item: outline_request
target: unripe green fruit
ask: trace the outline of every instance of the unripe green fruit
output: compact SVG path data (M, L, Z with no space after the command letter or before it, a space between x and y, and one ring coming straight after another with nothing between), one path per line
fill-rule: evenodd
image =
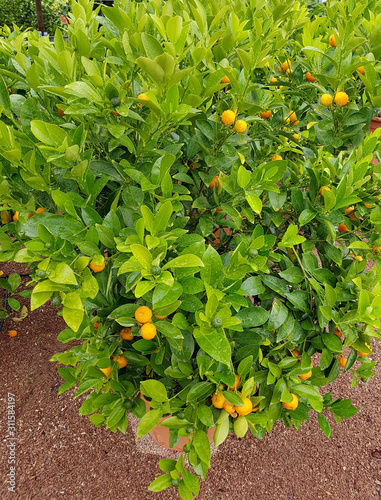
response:
M52 300L52 302L53 306L58 307L60 306L62 302L60 298L61 297L54 297Z
M161 273L161 267L159 266L153 266L152 269L152 274L155 275L160 275Z
M218 328L221 327L223 322L221 318L219 317L215 317L212 321L212 325L214 328Z
M37 276L41 278L45 277L47 273L45 272L47 271L42 270L38 270L36 274L37 274Z
M254 257L258 255L258 251L255 249L250 249L248 253L250 257Z
M171 483L173 487L174 485L175 487L179 485L179 481L176 479L172 479Z

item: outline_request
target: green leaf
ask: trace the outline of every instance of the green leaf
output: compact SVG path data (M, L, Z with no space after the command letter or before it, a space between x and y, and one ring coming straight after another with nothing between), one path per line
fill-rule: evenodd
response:
M307 240L306 239L306 238L297 234L299 230L298 228L299 227L294 224L290 224L287 229L280 243L278 243L279 248L280 247L291 247L299 244Z
M60 262L54 267L54 271L49 275L50 280L56 283L59 283L71 285L78 285L77 281L73 271L66 263Z
M214 424L214 420L212 411L210 407L209 407L204 404L199 404L197 408L197 415L199 419L202 423L208 427L213 427Z
M205 282L215 287L219 281L222 275L223 267L221 257L215 249L209 244L202 258L205 267L201 268L200 273L201 279Z
M194 402L198 400L203 400L205 399L214 392L214 384L204 381L205 382L200 382L191 387L187 395L187 397L186 401L189 402Z
M193 474L186 469L184 469L183 472L183 479L185 484L190 491L196 495L198 495L200 490L200 487L198 477Z
M247 420L244 416L240 416L235 420L234 425L234 431L237 437L242 438L246 435L249 426Z
M338 401L332 404L331 409L332 413L342 418L349 418L357 414L358 411L359 410L352 405L352 401L351 399L347 399L345 400Z
M328 438L330 438L332 433L332 430L330 425L327 419L321 414L323 413L318 413L317 416L318 423L321 429L327 437Z
M162 471L165 472L169 472L175 470L176 466L176 460L172 459L161 459L159 462L159 466Z
M258 295L264 292L265 290L260 277L258 276L252 276L248 278L242 283L241 287L245 292L247 296L251 296Z
M175 268L198 267L204 267L204 264L200 258L195 255L191 254L186 254L178 257L170 261L165 265L163 266L162 270L164 270L170 268Z
M160 402L164 402L168 400L167 391L163 383L156 380L147 380L140 383L141 391L145 396L149 396L151 398L155 401Z
M299 225L302 226L314 219L317 214L316 212L309 209L304 209L299 216Z
M178 282L174 282L173 286L169 286L164 284L158 284L154 291L152 301L154 311L155 310L155 314L160 315L157 311L158 308L163 308L172 304L178 299L183 292L183 288ZM163 315L167 314L162 314Z
M211 452L210 447L210 443L207 434L203 431L199 429L195 434L193 438L192 443L194 447L197 454L201 460L210 466Z
M268 328L271 332L277 329L286 321L288 314L288 309L278 297L273 303L268 322Z
M251 180L251 174L247 171L243 165L240 165L238 171L237 178L238 186L244 189L250 182Z
M108 418L107 419L107 423L106 428L111 428L117 425L119 421L123 418L126 413L126 409L123 406L123 402L121 399L113 408Z
M249 204L251 208L255 213L260 214L262 210L262 202L258 196L253 194L246 194L245 198Z
M148 486L148 490L154 492L158 492L162 491L171 486L172 486L172 479L170 474L165 474L158 477Z
M193 332L195 338L200 347L210 356L214 359L228 366L230 365L231 361L231 351L230 344L226 337L225 333L222 331L205 327L207 328L195 329Z
M322 332L322 339L324 344L331 352L336 353L342 353L343 351L342 345L341 341L338 336L331 333Z
M242 309L238 312L236 316L241 320L242 326L245 329L259 326L263 324L267 321L269 317L269 313L265 309L255 306L250 307Z
M131 244L131 250L134 256L143 267L145 269L150 272L152 267L152 261L153 259L151 254L149 250L141 245L137 244Z
M303 272L300 268L295 266L290 266L292 267L288 267L285 271L280 272L279 274L282 278L291 283L296 284L300 283L304 278Z
M156 408L158 409L151 410L144 415L140 421L137 430L137 438L147 434L159 423L162 417L163 413L161 408Z
M172 204L170 201L166 201L160 208L157 214L155 215L154 220L153 232L151 233L154 235L158 234L167 229L167 226L173 210Z
M221 415L225 414L227 418L223 419L219 422L216 425L216 429L213 438L215 446L218 446L223 443L226 439L229 433L229 414L224 410L222 410Z
M51 146L57 147L61 147L65 141L68 143L68 137L66 132L62 128L57 125L38 120L32 120L30 123L32 133L39 140L45 144Z
M318 412L321 412L323 405L323 398L320 393L317 387L310 385L300 384L302 385L292 387L292 391L301 396L307 399L313 409Z
M108 248L114 248L115 246L114 236L111 230L108 228L104 226L99 224L95 224L95 226L97 230L99 238L102 244Z

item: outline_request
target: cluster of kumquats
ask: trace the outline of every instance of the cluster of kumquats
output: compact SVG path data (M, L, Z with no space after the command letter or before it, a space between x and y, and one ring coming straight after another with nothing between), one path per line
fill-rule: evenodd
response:
M135 312L135 319L140 330L141 337L146 340L152 340L157 334L157 328L152 322L153 312L148 306L139 306ZM120 341L126 340L130 341L134 339L131 327L126 327L121 330L120 335ZM117 355L114 355L112 359L119 364L120 369L125 367L128 363L127 359L121 354ZM111 367L100 369L108 378L111 372ZM97 320L93 325L95 332L97 332L100 324ZM165 319L166 316L161 316L155 315L155 319Z
M222 409L229 413L231 417L236 418L239 416L245 416L252 412L258 411L258 407L253 408L252 400L239 394L242 400L243 405L236 406L229 402L225 397L222 392L224 389L224 385L220 384L217 391L212 396L212 403L215 408ZM235 382L233 386L228 388L232 391L236 391L239 387L241 382L241 378L235 373Z

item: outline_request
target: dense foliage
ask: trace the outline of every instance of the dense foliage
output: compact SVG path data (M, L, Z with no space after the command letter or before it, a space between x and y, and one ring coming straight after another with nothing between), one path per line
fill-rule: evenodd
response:
M35 309L51 299L68 326L58 337L64 343L75 340L74 346L52 358L66 366L58 369L65 382L59 393L78 385L76 396L90 391L80 411L96 425L126 432L129 411L141 418L137 437L151 431L165 415L172 446L184 435L190 438L178 461L160 461L164 473L149 486L153 492L175 485L184 500L199 492L198 478L183 468L185 455L196 474L204 478L211 460L207 429L215 426L214 443L221 444L232 430L241 438L249 431L261 440L278 419L298 429L311 410L317 412L319 425L328 437L332 433L327 414L339 420L357 413L350 400L334 399L319 389L351 369L354 385L371 377L375 363L368 358L380 325L381 307L380 166L371 162L380 149L379 133L366 134L375 107L381 106L380 55L380 6L374 1L332 1L321 7L292 0L260 2L239 0L201 3L197 0L118 2L112 7L95 8L91 1L81 0L72 4L67 43L58 29L52 43L33 32L4 31L0 43L0 193L4 225L0 232L0 261L29 262L34 285L30 308ZM366 271L368 258L375 259L375 267ZM148 413L140 393L151 403Z
M30 28L37 29L37 21L35 1L33 0L0 0L0 27L6 25L12 28L12 25L16 25L20 28ZM67 2L62 2L55 0L45 0L41 2L45 31L50 34L54 34L55 30L64 26L60 16L67 14L68 8Z

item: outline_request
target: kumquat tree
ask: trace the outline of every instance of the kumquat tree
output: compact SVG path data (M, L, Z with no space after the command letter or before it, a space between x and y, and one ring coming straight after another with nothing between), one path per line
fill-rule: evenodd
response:
M28 263L33 290L30 301L33 311L51 299L68 326L58 336L63 344L74 341L71 348L52 357L64 382L59 393L76 386L75 397L88 393L80 411L95 425L126 433L129 412L139 418L138 439L159 425L167 427L172 448L182 437L187 439L178 460L160 460L161 474L147 488L154 492L174 486L183 500L196 496L211 463L209 429L213 429L216 447L232 432L242 439L248 431L261 440L279 419L298 430L314 411L320 428L329 437L332 432L327 416L332 415L337 422L358 412L349 399L335 399L324 387L351 370L354 386L373 377L375 364L369 357L379 337L381 310L381 180L379 131L370 134L367 128L381 103L381 4L374 0L331 0L324 4L295 0L220 0L116 1L112 7L97 6L90 0L72 0L67 41L58 28L52 41L32 30L3 27L0 33L0 198L1 202L0 261Z

